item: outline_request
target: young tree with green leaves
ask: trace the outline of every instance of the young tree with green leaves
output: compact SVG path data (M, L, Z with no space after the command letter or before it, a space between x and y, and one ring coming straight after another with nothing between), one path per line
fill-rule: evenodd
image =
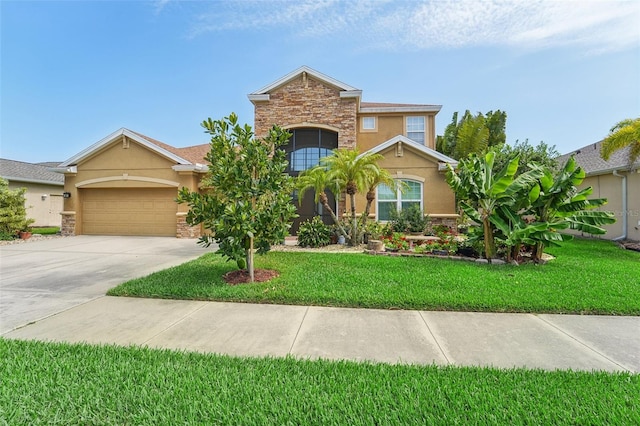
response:
M21 231L25 231L35 221L32 219L28 219L25 204L25 198L26 188L21 188L13 190L9 189L9 184L7 180L0 178L0 239L9 239L13 238Z
M626 119L619 122L610 129L610 133L603 141L601 151L601 155L604 160L608 160L613 153L628 146L630 148L628 162L629 166L633 164L640 158L640 117L633 119Z
M458 122L458 112L454 112L451 123L445 129L444 135L437 137L436 147L438 151L456 159L461 159L466 157L472 153L483 155L488 149L501 147L506 142L506 132L505 134L507 113L499 110L487 112L484 116L481 112L474 116L467 109Z
M516 140L513 145L507 144L503 145L496 153L496 157L494 167L499 168L503 167L516 156L520 158L517 174L525 172L530 169L530 165L535 164L544 168L555 169L557 166L557 158L560 154L553 145L551 146L541 141L535 146L529 143L528 138L523 141Z
M287 143L290 134L275 125L264 139L256 139L249 125L240 126L236 115L233 113L221 120L206 119L201 125L211 137L211 149L205 158L209 163L209 169L202 181L203 192L190 192L186 187L179 190L178 203L187 203L190 207L186 220L190 226L201 225L211 233L201 237L199 243L208 246L215 241L219 246L218 252L228 259L236 261L240 269L248 268L252 282L254 278L254 265L253 258L254 248L260 254L266 253L271 245L283 241L295 216L295 207L291 202L291 193L294 187L294 181L286 172L287 163L285 151L277 148Z

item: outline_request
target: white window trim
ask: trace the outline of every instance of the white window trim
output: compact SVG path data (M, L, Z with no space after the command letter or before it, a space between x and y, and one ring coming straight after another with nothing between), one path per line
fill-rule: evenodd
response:
M378 128L378 121L376 116L362 116L360 122L360 127L362 132L377 132ZM373 119L374 124L373 128L366 128L364 124L365 120L366 119Z
M425 116L407 115L409 116L405 116L405 135L406 137L411 139L409 135L408 124L409 118L422 118L423 120L423 131L422 129L423 137L423 142L422 142L426 147L427 143L427 117ZM417 133L419 132L413 131L410 133ZM419 143L421 142L415 141Z
M415 182L419 184L421 189L420 194L420 209L423 210L424 208L424 178L419 177L417 176L413 177L405 176L393 176L394 180L402 180ZM380 200L378 192L378 187L376 187L376 209L375 220L385 224L389 220L379 220L379 206ZM395 199L396 205L396 210L400 210L402 205L403 200L401 196L402 195L400 191L398 191ZM394 200L385 200L382 202L390 202ZM415 201L413 200L404 200L407 201Z

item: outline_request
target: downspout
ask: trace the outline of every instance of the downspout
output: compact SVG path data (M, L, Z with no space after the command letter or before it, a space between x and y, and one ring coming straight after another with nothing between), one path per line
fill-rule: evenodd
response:
M613 241L624 240L627 238L628 219L627 214L627 176L619 174L617 170L613 170L613 175L622 179L622 235L613 239Z

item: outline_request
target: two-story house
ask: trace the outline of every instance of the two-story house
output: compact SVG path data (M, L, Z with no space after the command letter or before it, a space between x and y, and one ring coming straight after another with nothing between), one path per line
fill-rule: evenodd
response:
M444 179L445 163L455 164L455 160L435 151L435 117L441 106L361 102L362 91L304 66L247 96L255 107L254 131L257 137L262 137L274 123L286 128L293 134L286 148L290 162L289 171L293 176L315 165L334 148L345 148L380 153L385 158L379 163L396 178L407 183L407 190L397 194L384 186L379 187L373 212L377 220L388 220L390 210L418 203L434 222L455 223L455 197ZM189 227L185 224L186 206L174 203L178 190L184 186L195 192L207 168L204 157L209 148L208 144L178 148L124 128L107 136L61 164L57 170L65 175L65 202L62 214L62 233L67 234L152 235L191 237L200 235L200 230ZM308 193L301 204L296 201L301 216L294 225L294 233L300 221L324 212L313 201L313 194ZM357 201L359 211L363 210L366 202L363 194ZM344 211L344 200L338 200L338 211Z
M406 182L406 191L396 193L384 185L378 186L376 202L372 212L377 220L388 220L391 211L401 209L413 204L419 204L432 220L452 225L455 220L455 198L444 177L445 163L456 164L455 160L435 151L435 119L441 105L424 105L362 102L362 91L307 67L303 66L272 83L248 95L255 108L255 134L262 137L274 123L292 132L292 137L286 148L290 165L289 172L294 176L305 170L318 164L321 158L330 154L336 148L357 149L360 153L373 152L385 156L380 165L391 173L394 178ZM297 200L299 217L294 224L294 233L298 223L315 215L324 213L321 205L314 203L314 194L309 190L302 201ZM362 194L356 202L361 212L366 202ZM339 211L344 212L345 204L343 200L338 203ZM330 223L330 218L325 217L325 222Z

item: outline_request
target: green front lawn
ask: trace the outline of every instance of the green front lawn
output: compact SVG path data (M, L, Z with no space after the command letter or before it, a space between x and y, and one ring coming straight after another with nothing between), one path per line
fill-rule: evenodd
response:
M257 267L277 270L282 274L270 282L229 286L221 278L225 272L235 269L235 263L223 261L218 255L208 254L194 261L125 283L109 291L108 295L185 299L376 308L500 312L520 312L640 315L640 253L621 250L612 242L593 240L576 240L547 251L558 258L544 265L486 265L441 259L374 256L362 254L349 254L272 252L257 259Z
M36 227L32 228L32 234L51 235L55 235L60 231L60 227Z
M122 424L295 425L318 424L352 425L499 424L640 424L640 376L627 373L515 370L426 366L412 366L307 360L241 358L130 347L75 345L16 341L0 339L0 424L18 425L59 424Z

